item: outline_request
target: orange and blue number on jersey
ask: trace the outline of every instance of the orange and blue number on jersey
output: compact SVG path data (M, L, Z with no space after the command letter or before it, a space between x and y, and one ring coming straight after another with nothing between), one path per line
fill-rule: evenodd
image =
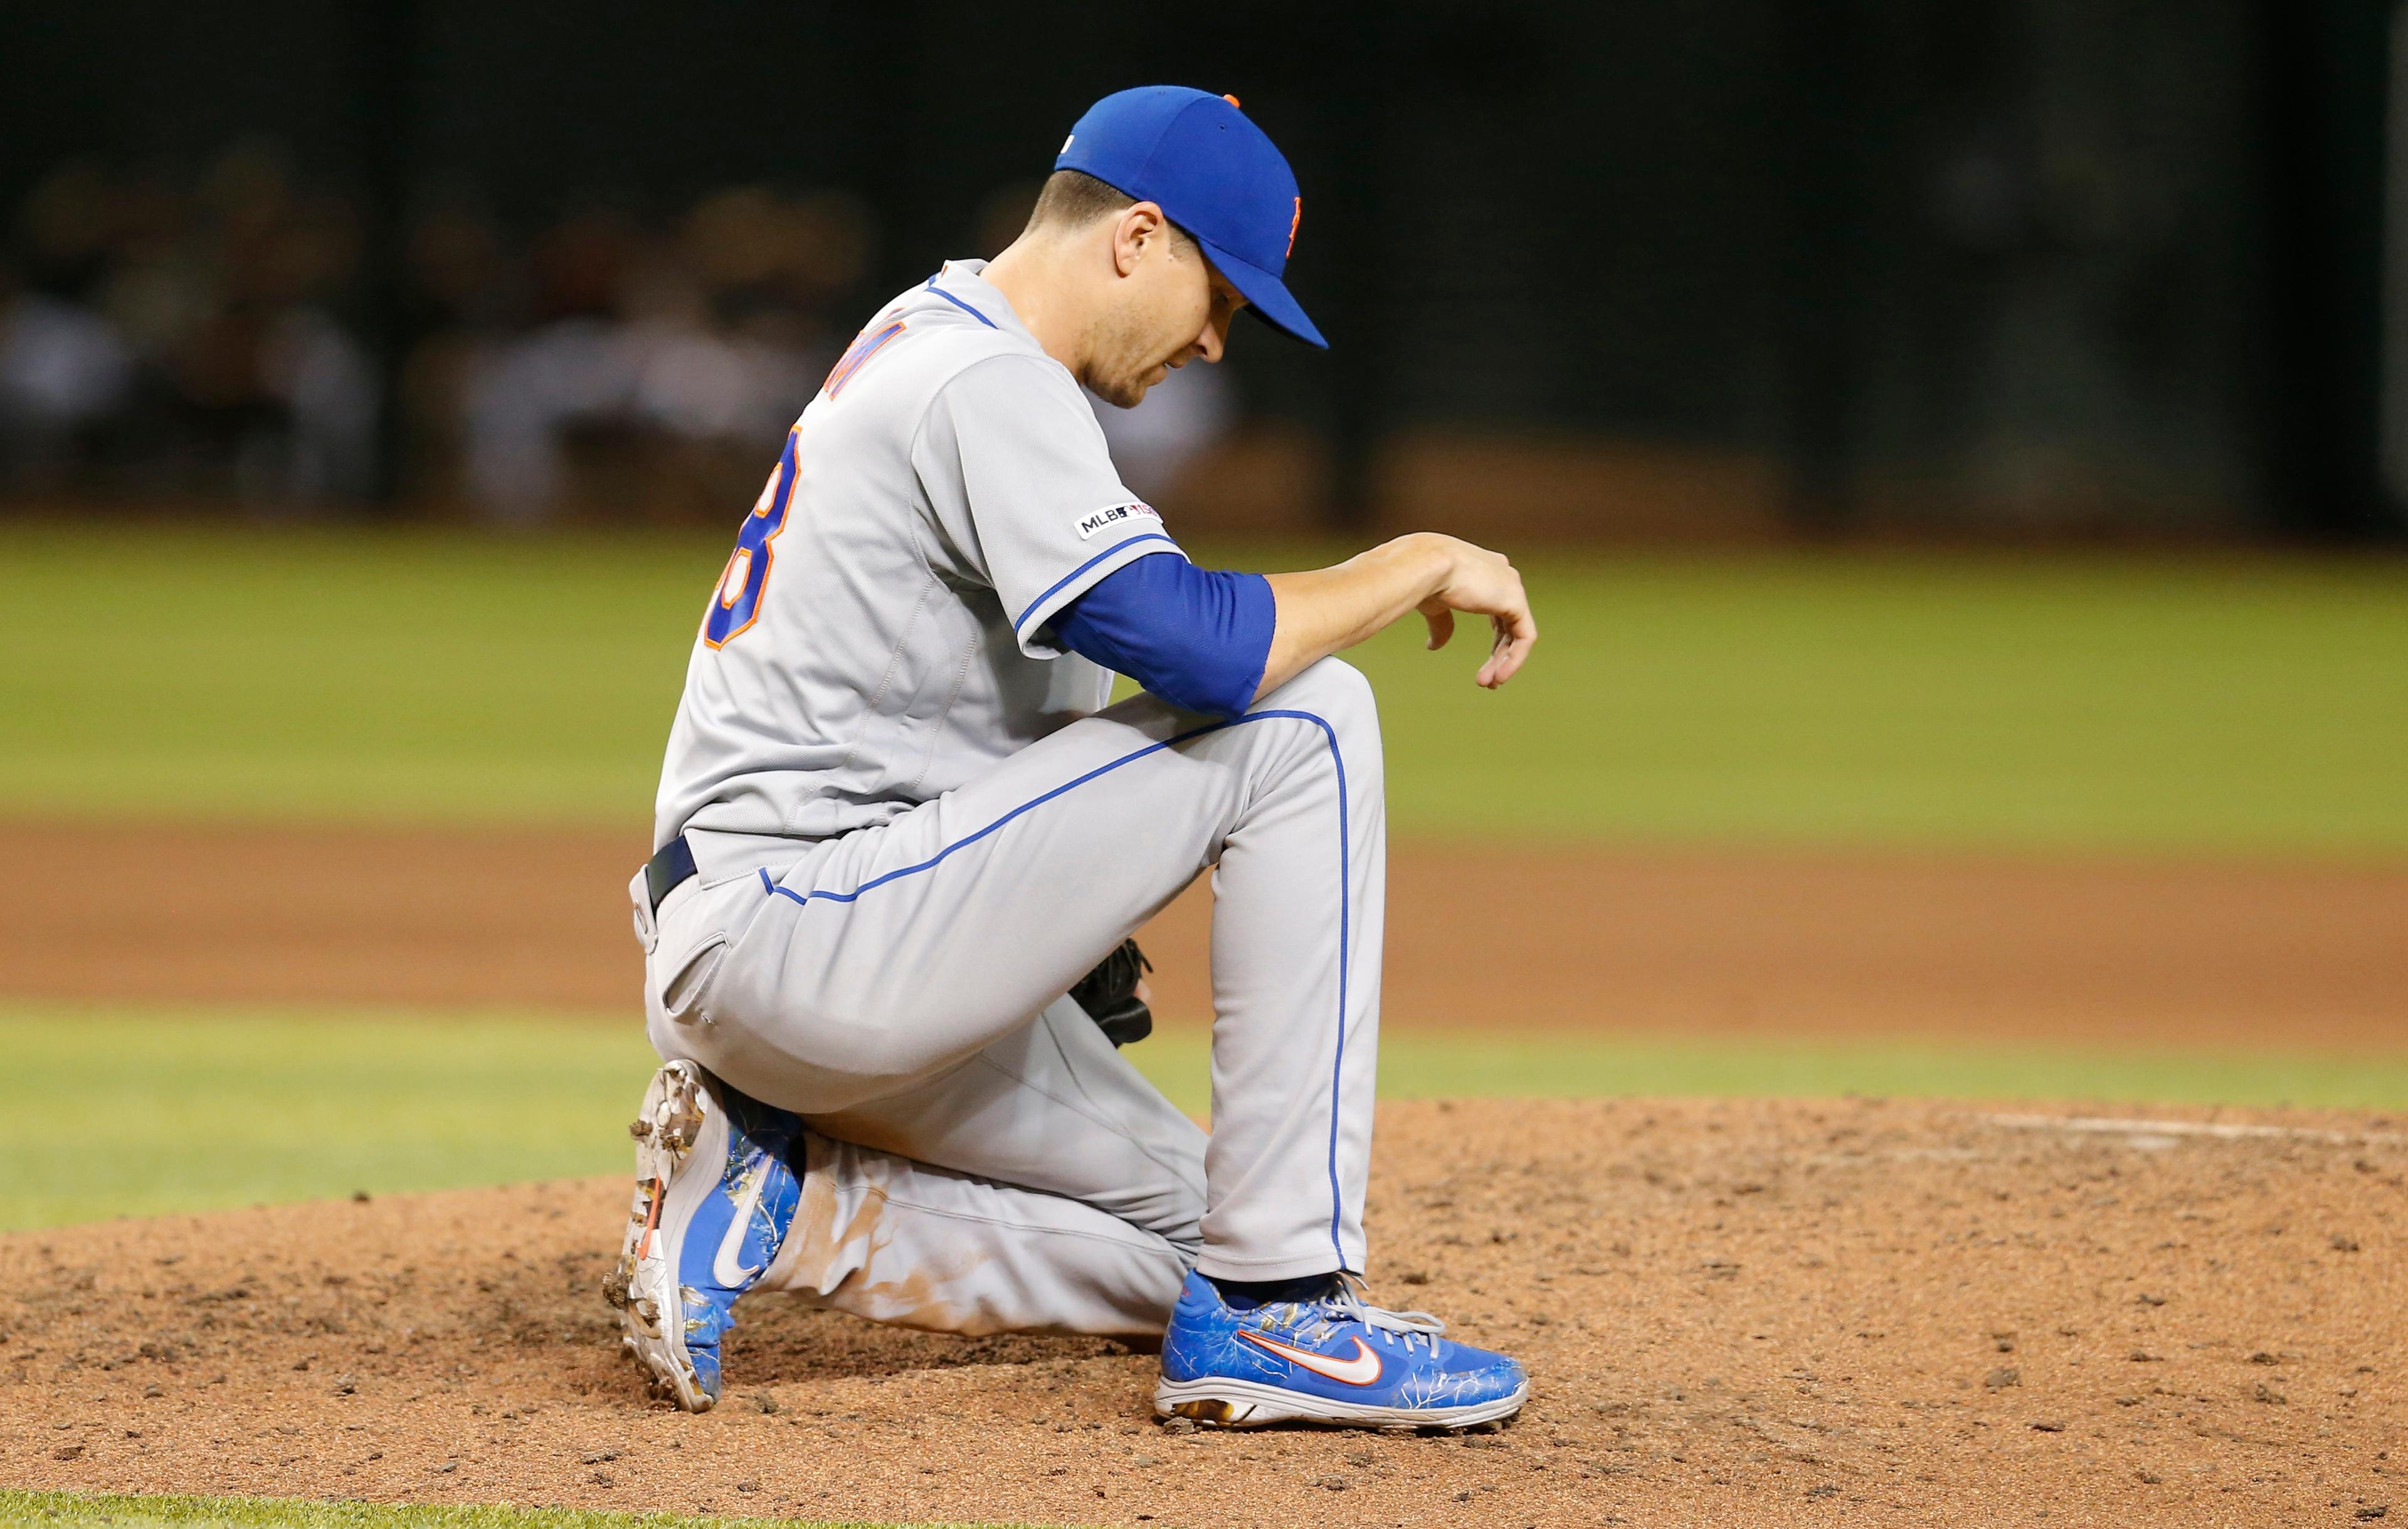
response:
M751 627L757 618L774 556L773 540L784 527L789 515L798 470L799 424L789 431L781 458L739 531L738 541L723 574L704 623L703 641L715 650Z
M740 530L738 544L723 574L704 626L704 641L715 650L750 628L756 622L774 557L773 540L784 527L791 508L798 468L798 425L790 430L780 461ZM835 364L823 386L827 395L834 398L870 357L907 327L897 320L873 331L864 330Z

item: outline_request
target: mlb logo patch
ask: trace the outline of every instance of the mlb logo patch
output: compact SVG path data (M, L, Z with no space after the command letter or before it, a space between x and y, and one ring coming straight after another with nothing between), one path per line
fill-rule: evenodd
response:
M1154 507L1141 502L1131 503L1109 507L1082 517L1077 522L1077 530L1082 540L1089 539L1102 531L1140 520L1150 520L1159 523L1161 515Z

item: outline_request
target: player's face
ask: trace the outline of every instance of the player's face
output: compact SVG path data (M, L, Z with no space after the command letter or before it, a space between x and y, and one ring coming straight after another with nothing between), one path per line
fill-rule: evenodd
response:
M1124 287L1126 295L1098 336L1085 382L1098 396L1120 407L1133 407L1172 370L1197 359L1217 363L1226 349L1229 322L1246 300L1215 270L1200 248L1182 236L1151 241L1134 263Z

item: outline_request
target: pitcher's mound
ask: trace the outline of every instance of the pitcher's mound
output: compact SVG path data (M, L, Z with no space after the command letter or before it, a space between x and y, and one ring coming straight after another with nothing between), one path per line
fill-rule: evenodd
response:
M1168 1433L1148 1419L1153 1361L1100 1340L945 1338L882 1330L768 1298L744 1308L721 1408L694 1418L649 1405L598 1293L626 1196L613 1179L85 1226L0 1238L0 1452L19 1487L545 1504L814 1517L1239 1524L1973 1522L2353 1523L2408 1510L2408 1138L2384 1122L2331 1116L2084 1119L1915 1103L1512 1102L1383 1106L1372 1220L1378 1296L1445 1316L1464 1336L1520 1354L1535 1377L1530 1408L1505 1432L1445 1439L1309 1432Z

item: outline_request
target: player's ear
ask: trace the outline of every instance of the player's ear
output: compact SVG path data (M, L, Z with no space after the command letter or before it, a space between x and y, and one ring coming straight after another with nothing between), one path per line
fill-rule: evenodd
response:
M1133 273L1147 246L1168 237L1169 227L1157 204L1139 201L1122 211L1114 226L1113 257L1117 274L1125 277Z

